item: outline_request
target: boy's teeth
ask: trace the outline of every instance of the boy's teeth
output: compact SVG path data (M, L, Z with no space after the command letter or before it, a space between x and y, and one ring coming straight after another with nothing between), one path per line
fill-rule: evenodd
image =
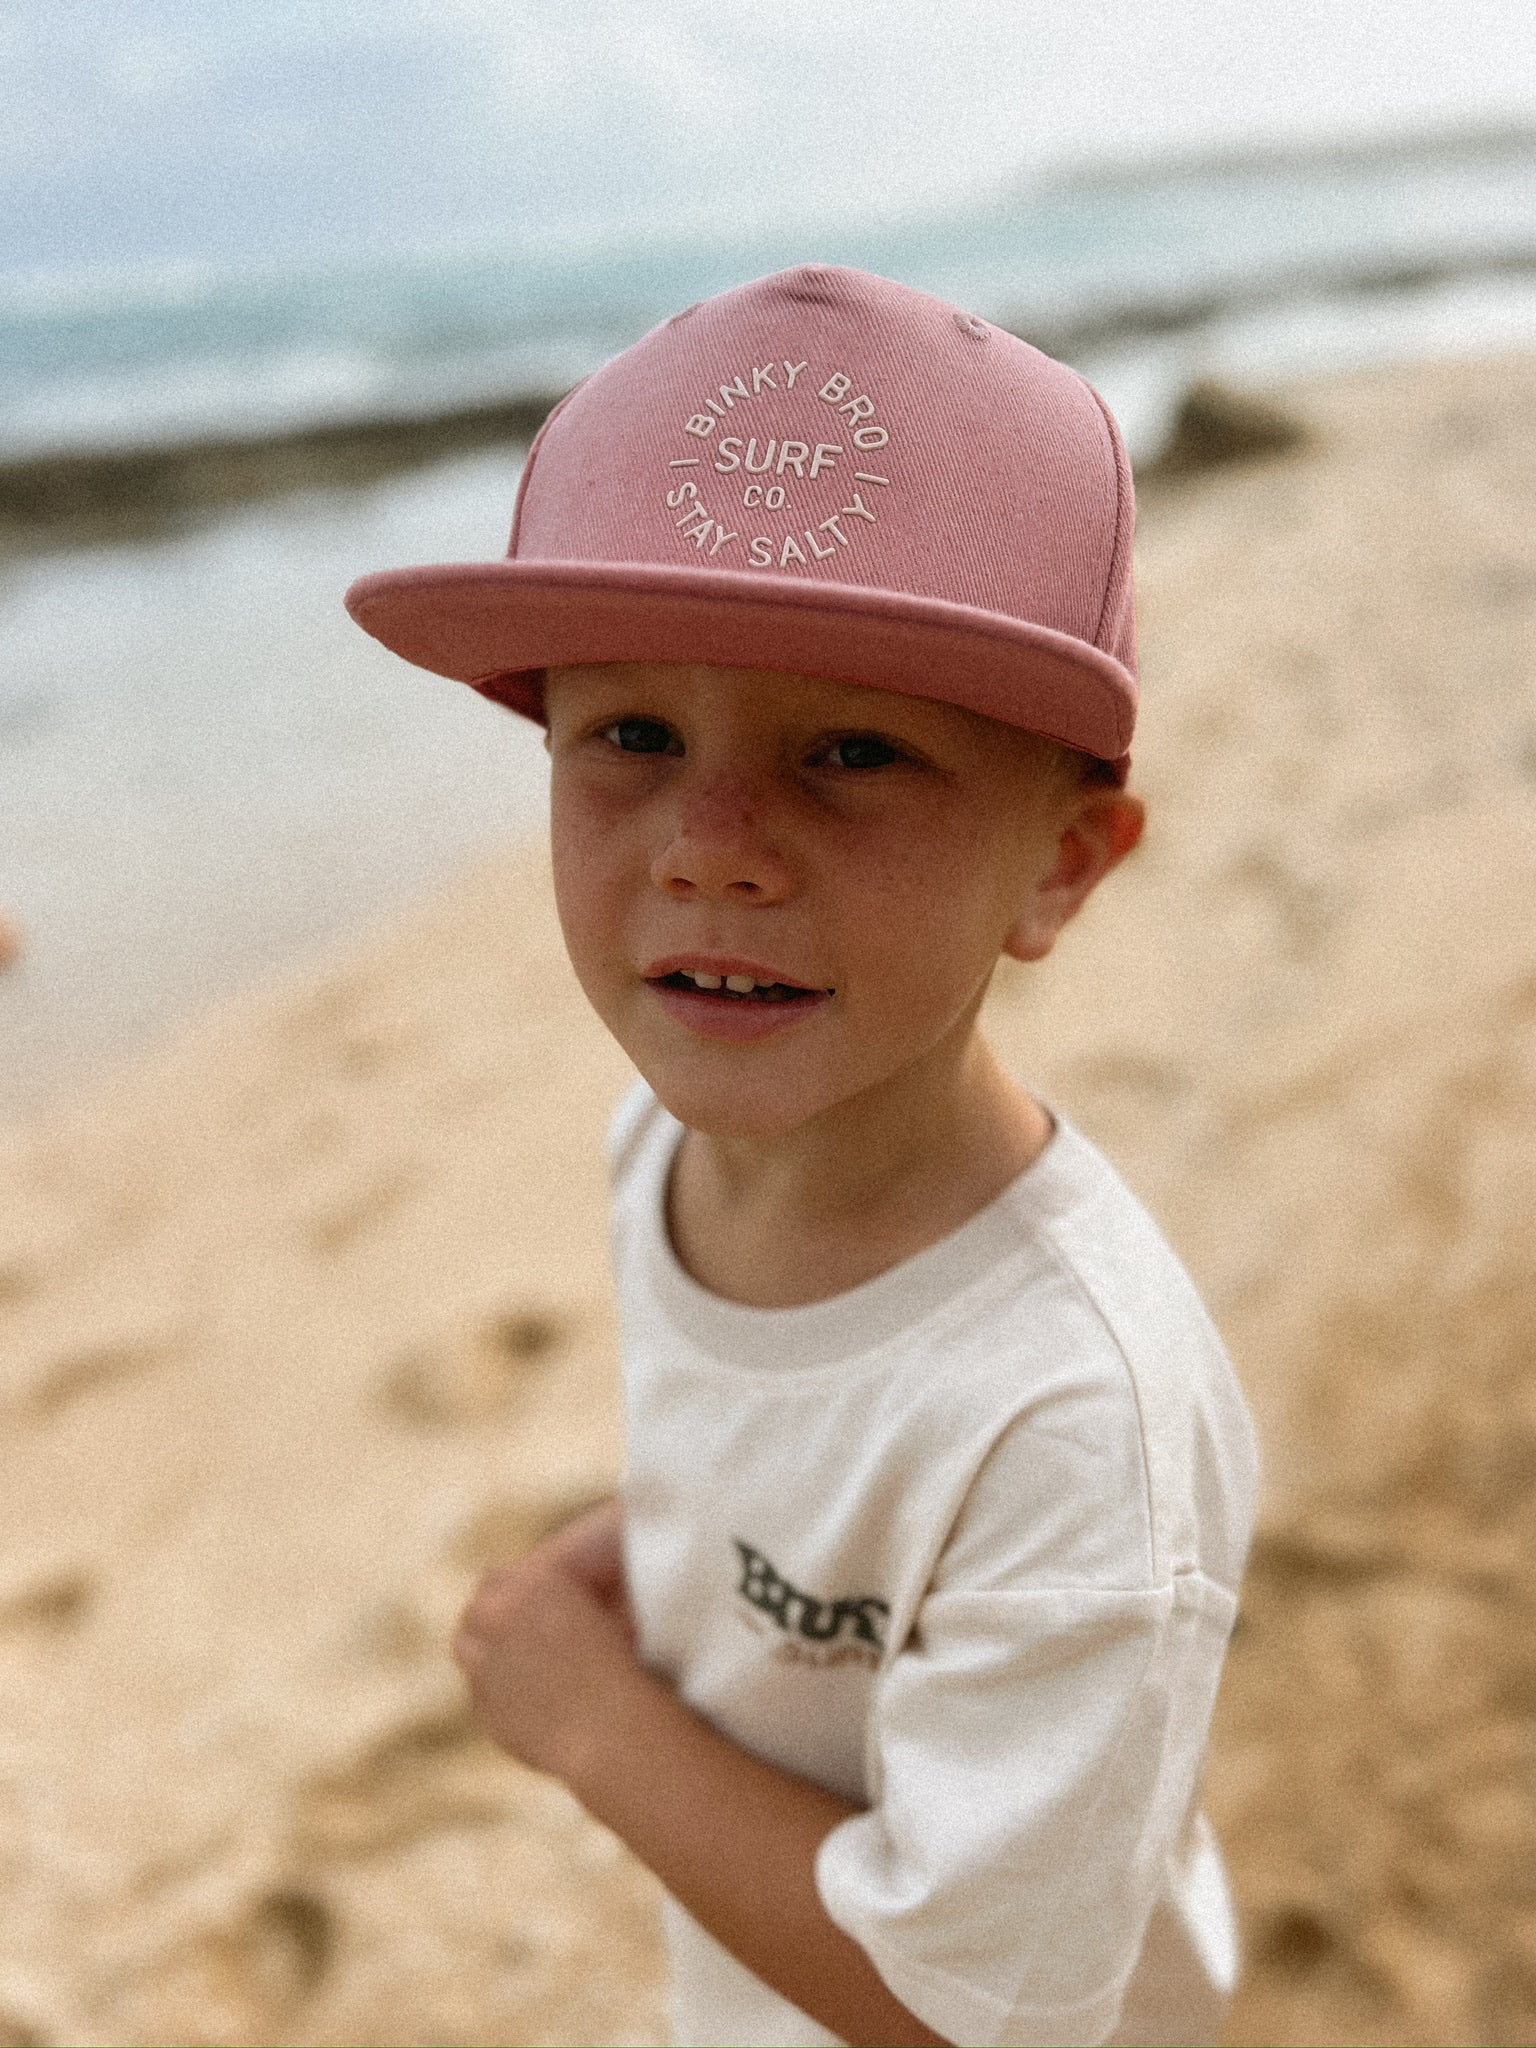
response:
M702 992L716 993L724 991L734 996L743 997L756 993L782 1000L787 999L788 990L773 981L761 981L744 974L723 975L702 970L679 969L672 978L676 981L692 985Z

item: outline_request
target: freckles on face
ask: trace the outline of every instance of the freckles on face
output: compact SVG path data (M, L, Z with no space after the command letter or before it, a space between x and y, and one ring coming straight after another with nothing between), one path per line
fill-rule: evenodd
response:
M1013 918L1020 863L1039 856L1039 842L997 757L996 729L948 706L773 672L636 664L553 672L547 689L552 763L552 836L557 902L574 969L594 1007L668 1106L696 1127L769 1129L800 1121L903 1071L975 1009Z

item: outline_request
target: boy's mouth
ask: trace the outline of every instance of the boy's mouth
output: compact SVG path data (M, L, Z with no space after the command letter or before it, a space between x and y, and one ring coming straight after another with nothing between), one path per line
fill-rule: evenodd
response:
M817 1012L836 991L795 981L771 964L738 957L682 954L656 959L644 972L645 983L664 1012L697 1038L747 1044L781 1034Z
M765 980L749 974L724 974L702 970L676 970L649 978L652 986L667 988L693 996L706 995L730 1004L768 1003L775 1004L814 1001L831 992L779 980Z

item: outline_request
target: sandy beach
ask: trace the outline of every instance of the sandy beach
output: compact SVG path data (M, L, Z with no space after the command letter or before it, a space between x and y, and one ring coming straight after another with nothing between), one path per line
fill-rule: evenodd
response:
M0 1144L0 2044L651 2043L665 2039L652 1881L557 1788L512 1766L473 1732L444 1638L475 1574L613 1486L620 1460L601 1134L628 1075L565 967L541 854L500 852L324 968L239 996ZM1266 1507L1218 1716L1206 1791L1242 1907L1250 1966L1228 2030L1232 2043L1513 2043L1536 2038L1536 1375L1536 1146L1536 357L1359 373L1271 393L1305 438L1254 461L1148 479L1139 554L1145 693L1135 772L1153 810L1147 842L1043 968L1000 975L990 1023L1013 1068L1100 1144L1149 1203L1202 1287L1250 1394L1266 1449Z

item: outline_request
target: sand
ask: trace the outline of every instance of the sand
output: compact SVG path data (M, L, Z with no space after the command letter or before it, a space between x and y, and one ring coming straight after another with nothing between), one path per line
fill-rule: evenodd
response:
M600 1134L627 1076L565 969L539 855L493 858L329 970L228 1004L49 1119L0 1139L0 2043L650 2042L663 2037L652 1881L558 1789L504 1761L469 1726L443 1637L475 1573L612 1484L619 1460ZM1307 444L1267 460L1148 489L1141 552L1147 705L1136 770L1155 813L1147 843L1043 969L1001 978L991 1025L1013 1064L1109 1151L1166 1225L1226 1333L1266 1441L1267 1501L1213 1742L1207 1802L1227 1844L1252 1955L1232 2042L1520 2042L1536 2036L1536 1590L1536 1313L1529 1218L1536 1206L1536 701L1536 361L1361 374L1277 394L1308 427Z

